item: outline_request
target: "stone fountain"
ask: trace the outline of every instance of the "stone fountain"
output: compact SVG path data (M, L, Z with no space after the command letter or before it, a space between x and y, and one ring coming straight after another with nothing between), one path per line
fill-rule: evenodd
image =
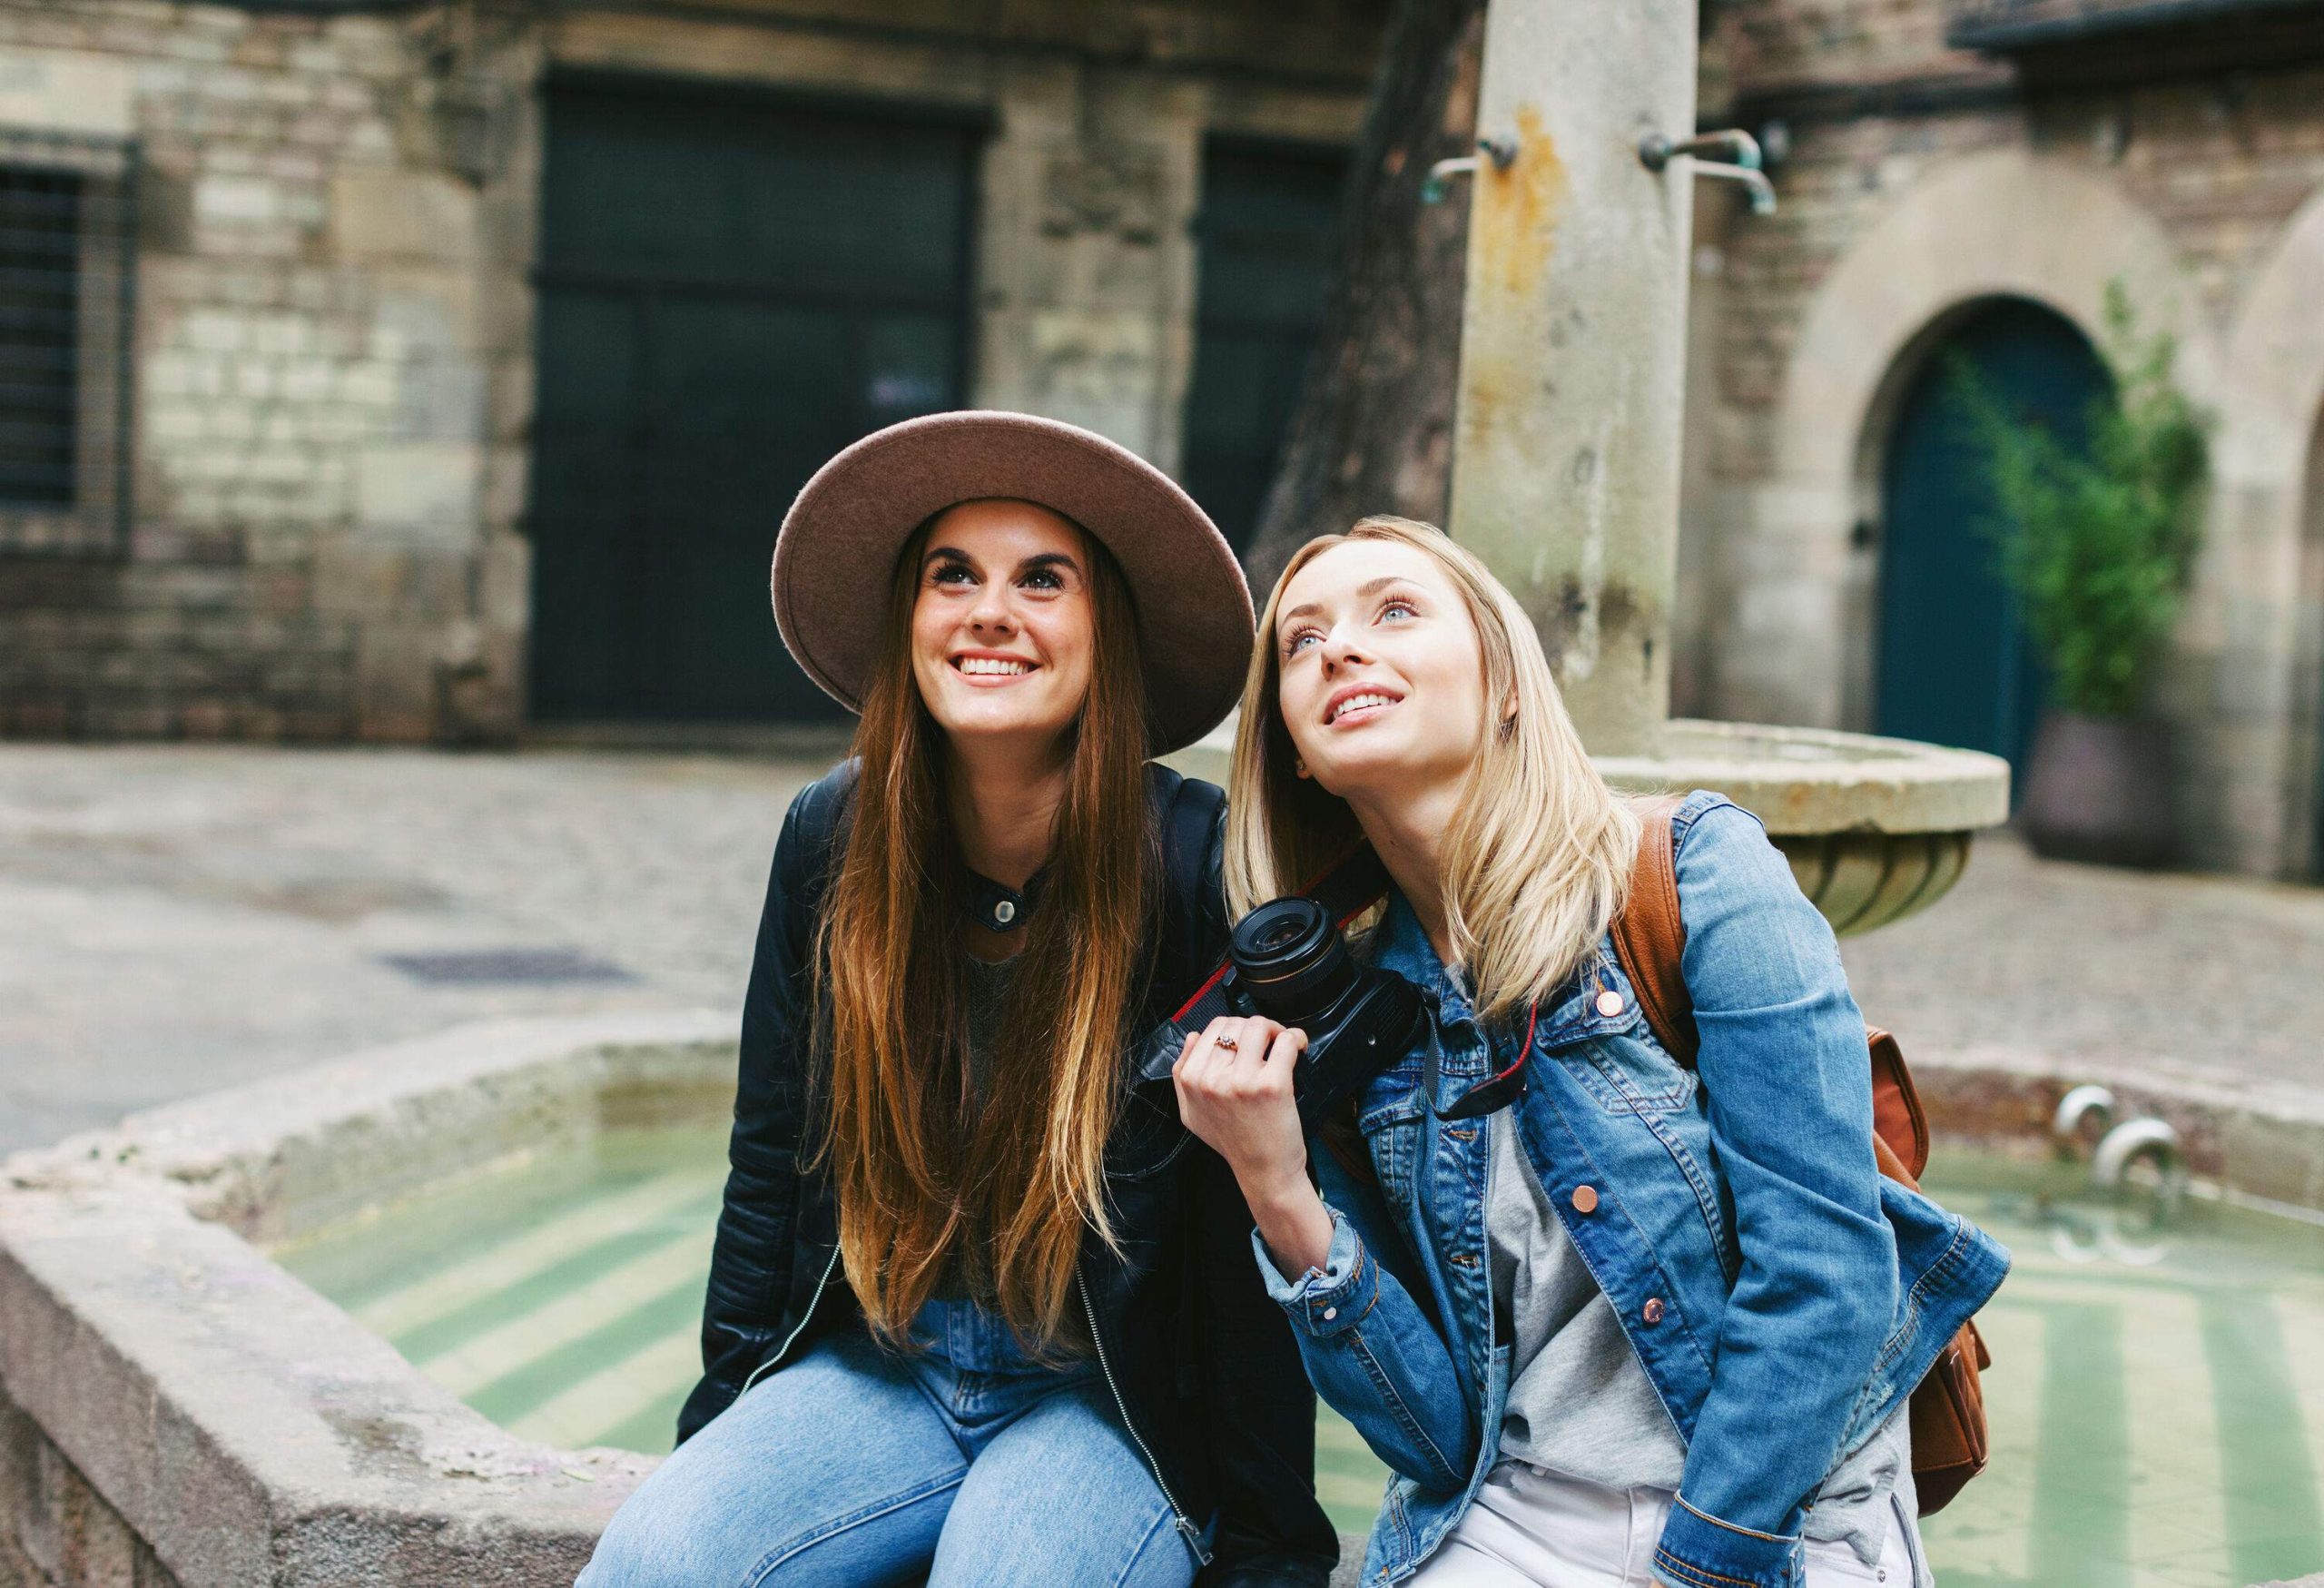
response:
M1459 163L1473 180L1450 531L1483 557L1532 614L1577 723L1608 779L1625 789L1717 787L1760 816L1789 858L1804 889L1840 932L1866 931L1928 905L1958 879L1974 833L2007 818L2008 764L1994 755L1835 731L1671 719L1669 619L1675 587L1693 173L1738 179L1762 213L1775 202L1748 133L1695 134L1698 7L1689 0L1493 0L1488 13L1478 123L1484 158Z
M1763 215L1776 203L1748 133L1694 133L1698 9L1691 0L1495 0L1487 9L1476 155L1439 163L1431 190L1461 177L1473 181L1449 530L1489 564L1531 614L1584 740L1609 782L1630 791L1717 788L1761 817L1806 892L1841 934L1872 930L1934 902L1959 878L1974 833L2008 817L2009 765L1992 755L1827 729L1731 724L1670 717L1670 615L1676 588L1684 364L1694 174L1737 180ZM1232 743L1231 723L1177 760L1189 772L1223 779Z

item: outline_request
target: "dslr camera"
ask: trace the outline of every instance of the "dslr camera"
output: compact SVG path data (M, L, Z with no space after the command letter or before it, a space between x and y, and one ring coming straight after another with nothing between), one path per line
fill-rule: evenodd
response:
M1228 950L1234 973L1226 995L1238 1013L1262 1016L1305 1032L1309 1042L1294 1072L1294 1093L1303 1127L1312 1130L1373 1077L1424 1037L1434 1017L1428 1002L1414 985L1396 973L1360 965L1350 952L1329 911L1316 900L1296 895L1279 898L1251 911L1231 932Z

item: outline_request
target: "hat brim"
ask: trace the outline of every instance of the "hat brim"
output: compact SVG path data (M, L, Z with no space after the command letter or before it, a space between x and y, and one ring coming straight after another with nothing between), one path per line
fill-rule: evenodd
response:
M771 579L773 607L783 639L808 677L851 711L857 711L878 656L894 563L909 538L927 518L960 502L998 498L1029 500L1072 519L1102 543L1122 569L1137 616L1155 754L1192 744L1224 717L1239 695L1255 636L1250 592L1232 549L1205 512L1168 477L1125 448L1074 425L1013 412L968 409L907 420L865 437L833 457L802 488L777 533Z

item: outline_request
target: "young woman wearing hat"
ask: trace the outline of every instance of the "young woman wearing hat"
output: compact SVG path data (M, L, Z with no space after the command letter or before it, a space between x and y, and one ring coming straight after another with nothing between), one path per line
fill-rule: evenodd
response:
M1206 732L1230 705L1252 638L1249 596L1226 542L1183 491L1132 454L1078 428L1008 413L956 413L905 422L842 451L803 488L777 538L773 596L786 644L814 681L862 715L852 760L794 800L779 837L745 1008L731 1167L703 1327L705 1374L681 1414L678 1449L614 1517L582 1588L1005 1583L1311 1585L1328 1577L1336 1541L1312 1494L1313 1405L1292 1338L1247 1259L1249 1217L1224 1165L1177 1125L1164 1067L1137 1085L1139 1045L1223 952L1218 792L1147 762Z
M1261 1020L1220 1019L1187 1041L1177 1069L1185 1119L1230 1161L1256 1216L1258 1264L1290 1318L1313 1381L1395 1471L1368 1547L1363 1581L1455 1588L1794 1588L1850 1583L1929 1588L1915 1527L1905 1401L1947 1341L2002 1280L2007 1253L1966 1223L1876 1171L1866 1034L1828 931L1753 817L1714 793L1689 795L1672 817L1686 980L1701 1040L1695 1070L1659 1044L1608 941L1639 851L1640 819L1597 775L1562 706L1531 620L1480 562L1428 526L1374 518L1302 549L1270 597L1245 695L1231 785L1227 882L1238 911L1289 891L1350 844L1368 840L1393 883L1362 952L1420 987L1433 1029L1357 1096L1347 1159L1305 1148L1288 1083L1304 1036Z

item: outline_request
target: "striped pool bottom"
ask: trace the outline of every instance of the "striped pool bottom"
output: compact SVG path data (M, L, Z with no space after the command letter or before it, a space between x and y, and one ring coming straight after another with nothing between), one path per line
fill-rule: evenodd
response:
M2012 1246L2014 1276L1980 1319L1997 1363L1985 1380L1996 1451L1988 1472L1925 1530L1943 1588L2227 1588L2324 1569L2324 1228L2196 1203L2159 1234L2117 1208L2061 1196L2064 1172L1947 1154L1932 1189ZM667 1450L677 1408L698 1372L695 1335L724 1173L722 1132L625 1132L441 1188L277 1251L286 1267L393 1344L427 1374L511 1432L556 1446ZM1318 1422L1317 1491L1340 1527L1368 1528L1385 1472L1348 1425L1326 1408Z

